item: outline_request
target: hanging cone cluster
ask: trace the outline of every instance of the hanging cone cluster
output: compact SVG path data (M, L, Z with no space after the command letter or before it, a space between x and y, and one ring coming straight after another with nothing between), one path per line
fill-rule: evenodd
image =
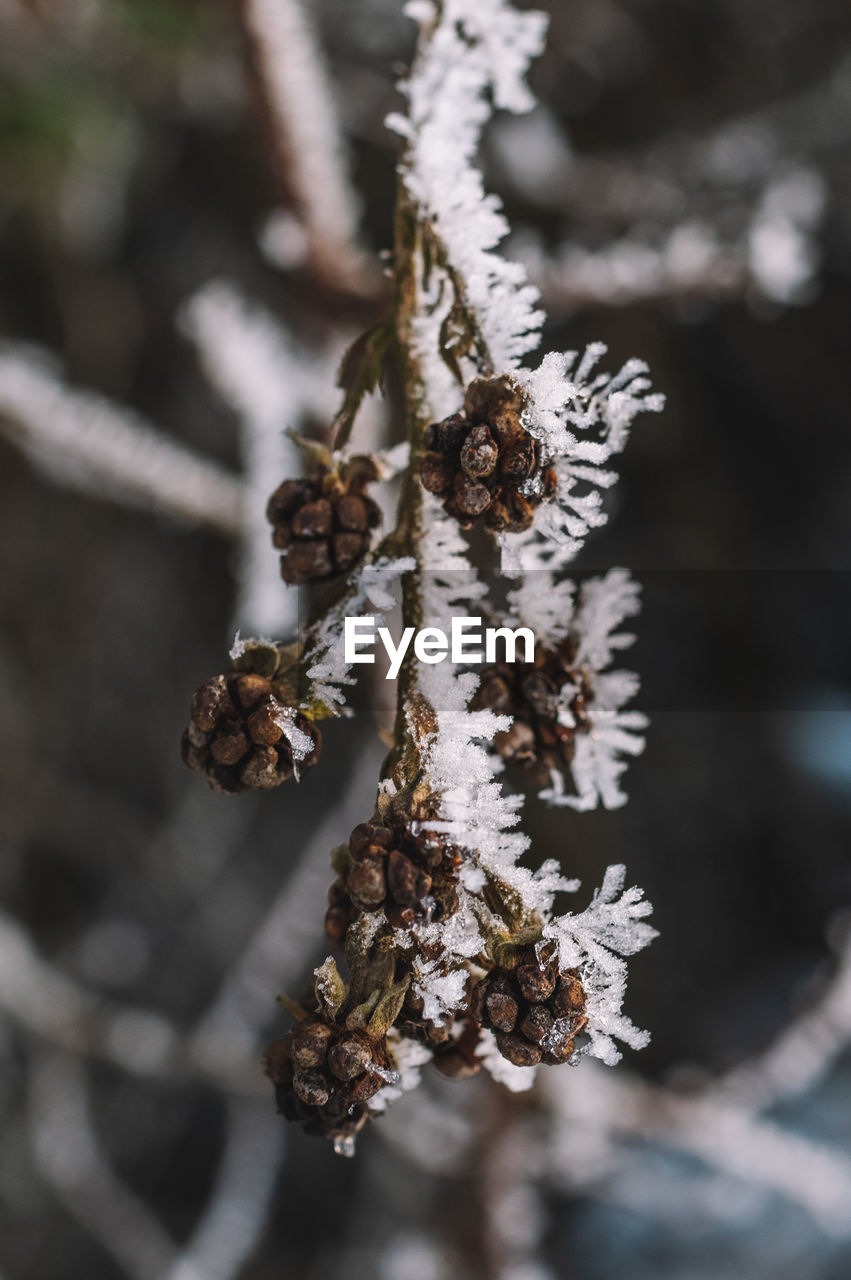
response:
M349 840L347 865L329 893L329 907L326 916L326 931L331 941L341 942L350 923L362 912L385 910L390 927L401 929L420 923L447 919L457 908L457 871L461 860L458 852L441 834L425 831L414 836L409 823L372 821L360 824L354 829Z
M275 668L280 656L272 646L258 646L255 654L249 650L231 671L212 677L197 689L192 701L189 724L182 738L182 757L188 766L205 774L212 789L230 794L252 789L271 789L314 766L321 751L321 733L312 719L291 706L284 681L276 677Z
M425 440L426 452L419 469L424 488L442 498L445 511L467 529L480 521L491 532L519 532L531 527L536 507L555 495L556 475L544 458L542 446L522 425L521 416L524 405L522 391L507 378L475 380L468 388L462 411L428 427Z
M436 1011L415 975L426 970L440 974L444 945L439 936L416 926L447 922L459 907L458 890L462 853L442 834L425 830L428 819L420 808L395 812L391 801L373 820L359 824L332 857L339 876L330 893L326 924L327 935L344 950L352 985L345 985L332 958L316 971L316 1011L309 1013L279 998L300 1020L288 1036L268 1047L264 1065L275 1086L279 1113L313 1133L339 1141L351 1140L372 1112L371 1101L385 1084L405 1087L396 1073L401 1046L410 1040L427 1047L436 1070L450 1079L466 1079L482 1069L482 1028L493 1031L499 1052L516 1067L570 1062L586 1022L586 991L576 969L559 970L553 943L526 944L505 958L506 946L500 945L499 960L482 978L482 969L490 965L489 947L459 969L457 960L445 972L446 979L461 989L450 1006Z
M548 649L537 644L534 664L500 663L483 668L480 684L471 703L471 709L487 709L514 717L510 729L494 735L493 748L507 761L517 765L530 785L540 789L551 782L551 771L567 772L574 756L576 735L590 730L588 709L593 697L587 671L575 663L576 643L570 637L557 647Z
M366 493L367 486L380 477L374 459L360 454L339 465L317 464L311 474L304 478L284 481L268 500L267 517L273 528L273 545L281 551L280 564L282 578L292 586L327 580L353 569L369 551L372 531L381 521L380 507Z
M264 1068L275 1088L277 1110L285 1119L298 1122L309 1134L342 1139L354 1136L368 1119L366 1104L393 1076L385 1036L377 1038L360 1028L352 1029L327 1022L320 1015L308 1015L282 1039L269 1045L264 1056Z
M585 991L576 971L571 969L560 973L554 957L547 957L540 945L526 947L519 954L513 967L497 966L473 989L469 1013L476 1023L493 1030L500 1053L516 1066L533 1066L539 1063L555 1065L567 1062L576 1050L575 1037L586 1027Z

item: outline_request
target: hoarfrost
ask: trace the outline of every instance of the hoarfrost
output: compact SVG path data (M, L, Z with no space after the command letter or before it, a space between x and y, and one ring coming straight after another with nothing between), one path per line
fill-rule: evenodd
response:
M621 1057L615 1037L635 1049L644 1048L649 1041L649 1033L639 1030L621 1011L626 985L626 965L623 957L635 954L657 936L657 931L644 921L653 909L643 898L643 891L636 887L624 890L626 868L619 864L608 868L601 886L586 909L578 914L566 913L545 925L543 936L557 943L559 968L579 968L586 993L586 1005L588 1044L585 1051L613 1066Z
M421 1081L421 1067L431 1059L433 1053L427 1046L415 1040L401 1036L392 1028L388 1034L387 1043L395 1065L394 1080L386 1085L368 1101L368 1109L376 1113L381 1113L406 1093L418 1087Z

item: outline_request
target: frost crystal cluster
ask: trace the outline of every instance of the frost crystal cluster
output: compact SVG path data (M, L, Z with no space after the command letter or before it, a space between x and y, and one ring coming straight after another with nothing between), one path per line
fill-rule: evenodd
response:
M612 465L638 412L662 408L638 359L613 374L599 372L606 348L594 343L583 353L547 354L535 368L521 362L538 344L544 317L522 267L496 252L509 227L497 198L485 192L476 160L481 133L494 108L522 113L534 105L524 75L545 41L546 17L499 0L413 0L405 10L419 25L418 55L402 90L409 109L388 122L401 137L392 312L351 346L340 371L343 400L327 446L300 440L305 474L281 482L267 509L284 581L317 588L309 623L296 641L237 640L230 669L197 692L183 751L220 792L271 787L316 765L322 744L317 721L347 713L346 694L356 675L344 649L344 619L369 615L377 625L401 610L402 625L451 631L453 618L487 612L508 627L529 626L536 636L535 662L473 667L421 662L408 650L398 675L398 713L374 808L335 851L325 930L346 965L330 956L317 971L312 1003L280 998L296 1025L265 1054L280 1112L347 1151L364 1122L417 1082L427 1061L453 1079L487 1070L510 1089L529 1088L536 1066L575 1063L587 1052L612 1065L620 1056L617 1041L639 1049L648 1039L623 1013L627 961L654 936L641 890L626 887L624 867L610 867L589 903L571 911L564 898L581 890L552 857L537 866L519 821L525 791L576 811L625 803L621 782L626 758L642 750L645 717L628 707L639 682L612 663L633 638L621 625L638 611L638 587L621 568L576 587L565 572L591 530L604 523L603 492L616 481ZM357 455L348 446L362 405L391 365L403 385L407 446L392 459L403 471L396 527L380 537L376 504L366 490L390 477L389 455ZM503 572L504 603L492 599L466 532L483 531Z

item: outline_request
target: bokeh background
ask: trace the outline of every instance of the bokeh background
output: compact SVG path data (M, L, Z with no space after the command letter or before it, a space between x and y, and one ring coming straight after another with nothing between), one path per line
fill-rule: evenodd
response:
M334 365L346 342L380 313L392 216L396 142L383 125L414 35L396 0L314 0L307 6L345 147L340 169L318 118L311 40L292 26L276 86L262 70L274 40L255 6L208 0L3 0L0 4L0 1090L0 1276L5 1280L263 1280L267 1277L510 1280L845 1278L851 1266L851 960L849 594L851 515L851 10L838 0L549 0L551 44L531 75L541 105L529 116L494 121L483 153L489 187L501 193L514 229L509 251L526 260L548 307L547 348L606 341L612 364L639 355L669 399L664 414L638 422L606 526L587 546L580 571L627 565L645 584L632 659L652 723L646 753L630 767L626 809L576 816L526 804L536 860L555 855L590 887L619 860L653 900L660 938L632 963L628 1012L654 1039L613 1071L546 1069L532 1095L512 1098L482 1081L428 1083L362 1136L350 1162L277 1120L258 1062L264 1039L285 1029L273 995L298 988L325 952L321 929L329 850L371 811L384 713L379 689L363 689L358 719L329 727L322 764L297 788L233 799L212 794L180 764L178 743L193 688L221 666L234 632L294 624L262 523L262 503L289 463L283 426L321 433L334 409ZM363 444L399 438L392 401L366 413Z

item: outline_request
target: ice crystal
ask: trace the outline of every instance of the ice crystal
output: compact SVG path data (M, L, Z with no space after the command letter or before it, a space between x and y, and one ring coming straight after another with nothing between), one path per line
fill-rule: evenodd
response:
M387 1043L395 1066L394 1079L370 1099L367 1105L372 1112L380 1113L406 1093L418 1087L421 1080L421 1067L431 1059L433 1053L427 1046L413 1039L400 1036L394 1029L388 1033Z
M621 1012L626 984L626 965L623 957L635 954L657 936L656 930L644 921L652 909L639 888L624 889L625 866L616 865L608 868L602 885L586 910L578 914L568 913L549 922L543 930L543 938L553 940L558 946L559 965L563 968L579 968L586 993L587 1032L589 1039L586 1051L611 1066L618 1061L622 1055L614 1042L616 1038L638 1050L650 1042L648 1033L640 1030Z

